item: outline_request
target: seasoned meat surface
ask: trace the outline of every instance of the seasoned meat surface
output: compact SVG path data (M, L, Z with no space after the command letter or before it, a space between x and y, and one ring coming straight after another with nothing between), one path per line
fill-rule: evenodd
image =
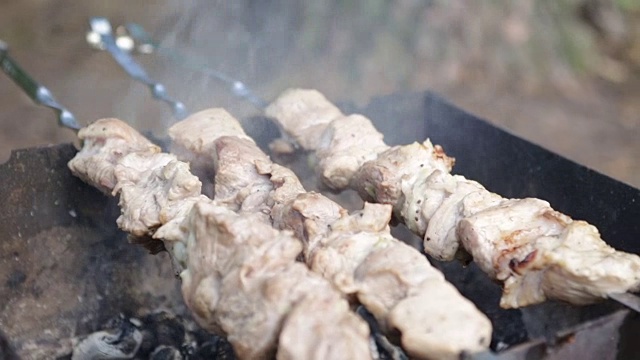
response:
M186 215L195 201L200 200L201 182L189 172L188 164L178 161L175 156L161 152L160 148L152 143L123 121L110 118L99 120L80 130L79 136L83 142L83 147L69 163L69 167L74 174L93 186L113 195L118 195L121 214L117 221L119 227L135 237L165 239L164 246L171 255L176 272L182 271L184 260L184 244L180 244L182 232L177 229L178 224ZM156 232L162 227L162 238L157 237Z

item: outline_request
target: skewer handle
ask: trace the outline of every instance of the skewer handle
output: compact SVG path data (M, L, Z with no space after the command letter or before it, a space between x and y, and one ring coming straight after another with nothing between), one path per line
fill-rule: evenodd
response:
M95 34L99 35L99 42L98 46L109 52L114 59L125 71L132 78L148 86L154 98L164 102L170 106L175 117L180 120L186 117L187 113L184 104L171 98L167 95L165 87L160 83L153 81L142 67L132 58L130 54L121 49L117 44L112 32L112 26L106 18L98 17L90 18L90 24L92 32L90 35Z
M0 68L36 103L50 108L54 110L58 117L58 121L59 125L76 131L81 128L73 114L60 104L56 100L48 89L37 82L10 57L8 51L8 46L4 41L0 40Z

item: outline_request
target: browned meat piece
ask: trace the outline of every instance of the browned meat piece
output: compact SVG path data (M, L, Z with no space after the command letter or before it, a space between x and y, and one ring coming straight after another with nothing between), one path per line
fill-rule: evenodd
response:
M336 203L321 194L315 193L307 193L295 174L288 168L272 163L259 162L257 167L259 173L269 176L274 188L270 194L269 203L271 207L271 217L275 228L292 230L296 236L304 242L304 249L305 257L309 259L309 255L332 230L331 225L341 218L347 215L347 211Z
M127 124L117 119L101 119L80 130L79 135L83 141L83 147L68 164L74 174L90 184L111 194L120 196L121 215L117 221L120 228L136 237L154 237L157 229L166 224L170 223L163 231L166 241L164 245L171 255L176 271L181 271L184 260L184 245L179 243L180 235L172 234L179 223L177 219L184 218L195 201L200 198L201 183L196 177L190 174L188 164L178 161L173 155L160 153L160 149Z
M203 193L213 198L215 191L213 181L213 175L210 170L210 164L216 150L209 141L224 136L232 136L242 138L251 141L249 137L245 135L239 123L235 123L227 122L225 126L212 129L206 127L199 127L199 119L211 119L211 121L231 117L231 115L223 109L209 109L193 114L186 119L168 129L172 137L180 136L180 142L173 142L171 146L171 152L177 155L180 160L190 163L193 173L199 177L203 183ZM205 149L205 143L210 146ZM192 154L200 154L195 156Z
M279 341L278 359L313 359L317 360L345 358L350 359L363 358L371 351L361 339L370 333L367 325L362 323L361 319L351 316L349 304L334 291L322 291L326 286L324 280L318 290L314 292L314 296L308 296L301 300L287 316ZM310 317L309 314L317 314L322 316L314 316ZM310 282L308 286L315 286L314 282Z
M246 159L254 159L254 161L269 161L267 156L259 150L252 141L232 136L225 136L217 139L214 146L216 163L215 180L215 194L216 200L237 211L241 210L247 212L262 212L268 215L268 210L266 206L266 200L272 187L268 179L257 172L254 162L247 162Z

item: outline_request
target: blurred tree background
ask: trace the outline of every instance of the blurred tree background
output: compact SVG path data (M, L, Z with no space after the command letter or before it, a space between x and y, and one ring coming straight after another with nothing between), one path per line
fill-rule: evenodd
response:
M104 116L122 116L143 129L164 126L169 115L151 101L145 88L130 82L106 55L90 50L84 41L88 16L108 16L115 25L131 21L141 23L168 47L248 82L270 99L289 86L316 87L334 100L364 102L372 97L400 91L434 90L471 112L572 159L640 187L640 0L499 0L481 1L413 0L252 1L170 0L136 1L0 0L0 37L12 46L15 57L50 87L58 97L85 121ZM0 150L68 140L73 137L54 125L49 112L35 109L7 80L0 77L0 122L2 133ZM191 110L215 105L228 107L240 117L249 114L253 109L232 99L221 85L196 73L186 73L165 60L149 55L140 58L152 75L169 85L169 92L186 101ZM15 119L43 119L18 126Z

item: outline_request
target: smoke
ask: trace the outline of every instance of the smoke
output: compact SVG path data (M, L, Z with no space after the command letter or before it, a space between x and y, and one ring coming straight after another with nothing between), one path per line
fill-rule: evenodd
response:
M103 117L120 117L142 131L152 130L161 137L174 119L168 106L152 99L146 86L131 81L107 54L90 49L84 40L89 16L107 16L114 25L136 22L144 26L164 46L205 67L214 68L246 83L268 101L288 87L317 88L334 101L366 103L370 97L403 91L434 90L472 112L570 158L638 186L640 182L638 96L639 41L638 6L631 1L605 0L565 0L468 2L401 0L260 1L150 0L146 1L4 0L0 14L0 35L10 45L12 56L85 124ZM11 149L74 141L75 133L58 127L52 111L37 106L4 76L0 76L0 161L7 158ZM259 112L251 105L232 96L225 84L156 55L137 56L152 78L166 85L168 94L184 102L190 112L214 106L224 107L243 120ZM629 77L628 87L603 85L583 75L596 75L615 84ZM267 125L246 119L243 125L254 134L264 132ZM606 51L593 47L596 39Z
M591 151L581 151L558 138L571 137L585 149L596 138L602 138L602 123L609 120L611 112L596 103L599 97L588 78L601 62L601 55L595 45L594 34L577 14L582 0L463 2L403 0L362 2L350 0L316 1L277 0L273 1L191 1L167 0L162 15L152 19L145 13L129 14L128 20L143 23L164 46L202 66L215 69L247 84L263 98L270 100L289 87L316 88L333 100L366 103L372 97L396 92L434 90L473 112L569 157L598 168L599 164ZM252 105L234 97L226 85L197 71L185 69L162 57L150 55L138 57L149 69L150 75L167 85L169 94L184 102L192 112L210 107L223 107L244 121L243 125L253 135L265 130L264 124L245 119L259 113ZM174 120L167 108L152 101L145 88L131 83L129 90L121 93L118 114L124 103L139 129L153 129L161 134ZM611 137L625 139L629 136L615 124L607 129ZM634 153L634 142L625 140L623 152ZM588 129L588 133L581 138L576 136L575 128ZM590 107L588 111L576 113L575 108Z
M561 5L542 5L533 1L468 4L436 1L381 1L361 2L342 0L322 2L283 0L265 2L243 1L172 1L164 4L162 14L151 21L143 13L129 19L151 25L147 28L161 44L202 67L212 68L248 84L268 100L285 88L295 86L318 88L331 98L363 102L373 96L405 90L444 89L469 83L482 84L482 89L520 87L527 91L554 86L573 90L577 89L575 75L588 65L590 41L571 14L575 6L565 2ZM223 83L200 72L183 68L164 58L152 55L140 60L149 66L151 75L167 85L170 94L175 94L193 110L214 106L228 106L237 116L252 113L251 106L237 101ZM144 90L133 87L127 97L136 103L145 102L137 93ZM566 44L567 35L576 41Z

